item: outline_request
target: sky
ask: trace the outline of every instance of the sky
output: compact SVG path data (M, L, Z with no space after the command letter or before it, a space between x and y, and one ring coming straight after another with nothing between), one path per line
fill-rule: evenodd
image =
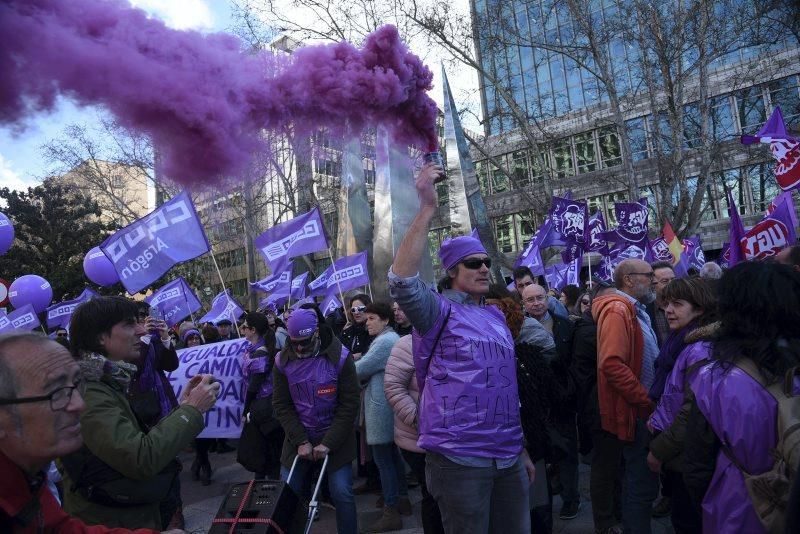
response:
M40 147L51 139L59 137L68 125L74 123L83 124L90 128L99 124L99 118L105 112L100 108L80 108L67 99L60 99L53 113L43 113L30 117L23 125L13 128L0 126L0 187L8 187L12 189L23 189L37 184L53 169L42 156ZM233 23L227 0L129 0L131 4L162 20L169 26L176 29L192 29L210 32L226 31ZM438 57L427 52L425 58L434 74L435 86L430 96L441 106L442 99L441 90L438 84L440 69ZM472 76L456 73L449 75L451 87L458 95L458 84L476 86ZM464 126L476 128L470 123ZM466 0L458 1L466 5Z

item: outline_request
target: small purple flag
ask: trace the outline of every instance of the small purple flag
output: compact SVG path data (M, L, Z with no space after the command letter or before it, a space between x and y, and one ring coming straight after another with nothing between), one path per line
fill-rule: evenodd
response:
M579 201L554 196L552 199L552 204L550 212L550 218L552 221L554 230L558 236L552 244L556 244L556 241L560 241L564 244L575 243L585 243L587 234L589 217L587 203L584 201Z
M254 241L255 245L260 251L264 257L265 261L274 271L278 270L281 263L298 256L323 250L329 247L319 207L317 206L309 212L274 226L263 233Z
M724 268L729 268L730 250L730 242L724 242L722 246L720 257L718 261L719 265Z
M68 327L72 314L79 305L99 295L88 287L75 299L61 302L48 307L46 311L46 319L48 329L52 329L57 327L64 328Z
M343 306L337 297L335 292L330 292L325 298L320 306L320 309L324 317L328 317L332 313Z
M159 315L166 323L170 327L174 326L193 313L199 310L202 306L200 301L196 295L181 276L163 286L144 300L151 306L158 309Z
M327 284L328 288L337 291L345 292L355 288L368 285L370 283L367 264L367 252L363 251L352 255L337 259L334 263L334 268L328 279Z
M580 280L580 274L582 266L582 256L578 254L574 259L563 266L562 277L564 281L564 285L573 285L577 287L581 287Z
M253 287L261 291L274 294L289 296L292 278L292 269L290 264L287 269L277 274L271 275L264 279L250 284Z
M528 266L534 276L544 274L544 265L541 258L540 251L541 244L545 238L552 230L552 221L547 217L544 222L537 230L527 246L516 260L514 268L521 266Z
M315 279L308 284L309 290L309 296L313 297L327 295L328 280L333 271L333 267L329 266L326 270Z
M307 284L306 284L309 274L308 272L304 272L293 279L291 283L291 289L290 294L291 298L297 300L305 298L307 293Z
M213 300L211 310L198 320L199 323L211 322L215 324L220 320L227 318L235 323L244 313L242 306L231 296L230 289L228 289L218 294Z
M284 294L273 294L266 297L259 302L259 308L269 307L273 307L277 310L279 308L283 307L288 301L288 295Z
M32 305L26 304L7 315L7 318L11 323L7 330L17 330L30 331L40 326L40 322L36 313Z
M128 293L133 294L145 288L157 280L176 264L193 259L209 251L210 247L190 197L187 192L182 192L149 214L118 231L103 242L100 247L112 263Z
M706 262L704 253L701 247L701 241L699 235L686 238L683 242L684 252L683 258L688 262L688 267L693 268L699 271Z
M726 192L728 201L728 212L730 220L729 239L730 244L729 248L728 267L732 267L745 259L743 253L741 243L744 236L745 232L737 206L730 190L726 188Z
M638 202L624 203L615 203L615 212L618 223L616 231L618 236L630 243L640 243L647 238L648 232L648 209L645 198Z

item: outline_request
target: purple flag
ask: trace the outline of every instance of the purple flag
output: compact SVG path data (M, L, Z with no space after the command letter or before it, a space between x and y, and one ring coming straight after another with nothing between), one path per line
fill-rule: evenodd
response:
M225 291L218 294L213 300L211 310L198 320L199 323L211 322L215 324L220 320L225 318L229 319L234 323L243 315L244 311L240 304L230 295L230 289L226 289Z
M334 292L330 292L325 298L320 306L320 309L324 317L328 316L339 308L343 306L339 300Z
M516 260L514 268L521 266L527 266L535 276L544 274L544 265L541 258L540 251L541 244L545 238L552 230L552 223L548 216L544 222L537 230L527 246Z
M344 292L359 287L370 284L367 263L367 252L363 251L352 255L337 259L331 274L328 279L327 284L328 288L337 291Z
M7 315L7 319L11 322L10 327L7 327L8 330L17 330L30 331L40 326L40 322L36 313L32 305L26 304Z
M720 257L717 262L721 267L725 268L729 268L730 252L730 242L724 242L722 246Z
M564 285L562 277L562 273L561 269L559 265L553 265L544 267L544 274L545 280L550 288L558 289Z
M782 249L795 244L797 238L796 229L793 225L788 203L783 202L772 213L765 217L757 224L743 235L740 241L742 254L746 260L760 260L772 257L778 254Z
M600 263L593 275L601 280L608 281L613 278L613 263L611 257L605 254L602 258Z
M552 204L550 212L550 217L552 221L554 230L557 235L552 244L557 244L558 240L564 244L575 243L585 244L589 222L587 202L583 201L579 201L554 196L552 199Z
M276 272L281 263L298 256L323 250L329 246L321 216L320 210L318 206L309 212L274 226L263 233L255 240L255 245L263 255L266 263Z
M182 277L179 277L163 286L144 300L151 306L158 309L159 315L166 323L170 327L174 326L193 313L197 311L202 307L199 299Z
M326 270L315 279L308 284L309 290L309 296L313 297L326 295L328 293L327 289L328 287L327 283L329 278L333 271L333 267L329 266Z
M273 294L266 297L259 302L259 308L272 307L276 309L283 307L288 301L288 295L284 294Z
M766 215L770 215L783 204L787 204L788 211L791 217L791 224L794 228L798 227L798 222L792 193L788 191L785 191L779 195L769 204Z
M5 310L0 309L0 334L8 332L13 331L13 327L10 319L9 319Z
M291 286L290 294L291 298L297 300L305 298L307 293L307 284L306 284L309 273L305 272L292 279Z
M660 261L667 261L674 264L674 258L663 236L659 236L659 237L651 241L650 244L652 254L655 260Z
M683 242L684 252L683 257L688 264L688 267L693 268L699 271L706 262L704 253L701 247L701 241L699 235L686 238Z
M118 231L103 242L99 247L113 263L123 285L131 295L145 288L157 280L173 266L179 263L193 259L209 251L210 247L190 197L187 192L183 192L149 214Z
M588 250L594 252L599 252L602 254L608 254L608 247L604 235L606 231L606 226L602 212L597 211L589 220L588 225L589 247L588 245Z
M648 237L648 209L645 198L638 202L626 203L615 203L615 212L618 223L617 234L621 239L630 243L641 243Z
M250 284L253 287L264 292L288 296L290 292L290 288L292 279L292 268L290 263L287 269L277 274L271 275L264 279Z
M583 246L579 243L568 243L565 248L561 253L562 261L566 264L570 263L576 260L576 258L582 258L584 251Z
M564 281L564 285L573 285L580 288L580 274L582 266L582 256L578 254L574 259L563 266L562 274L562 278Z
M728 212L730 220L729 239L730 244L729 248L728 267L732 267L745 259L742 250L741 243L745 233L744 227L737 207L735 203L734 199L730 190L726 188L726 192L728 201Z
M780 107L776 106L770 117L762 128L753 136L744 135L741 139L742 143L747 145L759 142L769 144L772 155L776 162L774 173L778 184L783 191L789 191L800 186L800 141L788 134Z
M64 328L68 327L72 314L79 305L99 295L87 287L76 299L61 302L48 307L46 311L47 328L52 329L56 327Z

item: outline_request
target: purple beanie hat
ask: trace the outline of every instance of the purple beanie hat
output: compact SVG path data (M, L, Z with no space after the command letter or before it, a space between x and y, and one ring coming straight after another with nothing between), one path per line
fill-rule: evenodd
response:
M290 337L294 339L305 338L313 335L318 325L318 320L316 312L310 309L298 309L292 313L287 322L287 329Z
M459 261L468 256L475 254L488 254L477 236L475 231L470 236L460 236L444 240L438 252L442 264L445 270L449 270L457 265Z
M200 333L197 329L190 329L183 333L182 340L185 344L189 337L195 335L202 338L201 334Z

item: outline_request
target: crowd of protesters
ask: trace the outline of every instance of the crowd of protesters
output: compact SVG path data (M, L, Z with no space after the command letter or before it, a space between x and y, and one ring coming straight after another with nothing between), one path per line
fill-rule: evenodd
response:
M567 522L590 500L595 533L650 534L653 517L668 516L676 533L800 532L799 458L800 381L800 246L788 247L771 262L743 262L726 271L709 262L697 273L678 279L670 263L627 259L616 266L612 280L587 279L584 286L552 291L525 266L515 270L510 284L492 284L490 257L477 237L459 236L444 241L438 253L445 275L433 289L417 275L437 206L434 183L441 169L428 163L416 179L421 206L402 241L388 275L391 301L373 301L366 293L351 296L345 309L325 318L313 302L282 312L271 306L242 316L237 325L226 319L205 326L186 322L173 333L144 306L121 297L97 297L77 307L69 328L52 339L28 332L0 336L0 532L152 532L183 528L178 452L193 447L192 479L208 485L213 477L209 450L233 450L224 440L197 439L221 389L212 375L197 375L176 397L164 374L179 367L176 349L244 337L244 423L236 458L256 478L287 479L293 462L299 458L290 486L303 495L320 459L328 458L326 497L335 508L338 533L399 531L413 508L409 495L410 481L421 486L420 516L425 534L552 533L555 515ZM355 494L378 489L381 515L374 523L359 526ZM580 495L580 463L590 464L589 495ZM352 487L355 468L368 480L363 487ZM554 495L561 495L561 509L553 510Z

